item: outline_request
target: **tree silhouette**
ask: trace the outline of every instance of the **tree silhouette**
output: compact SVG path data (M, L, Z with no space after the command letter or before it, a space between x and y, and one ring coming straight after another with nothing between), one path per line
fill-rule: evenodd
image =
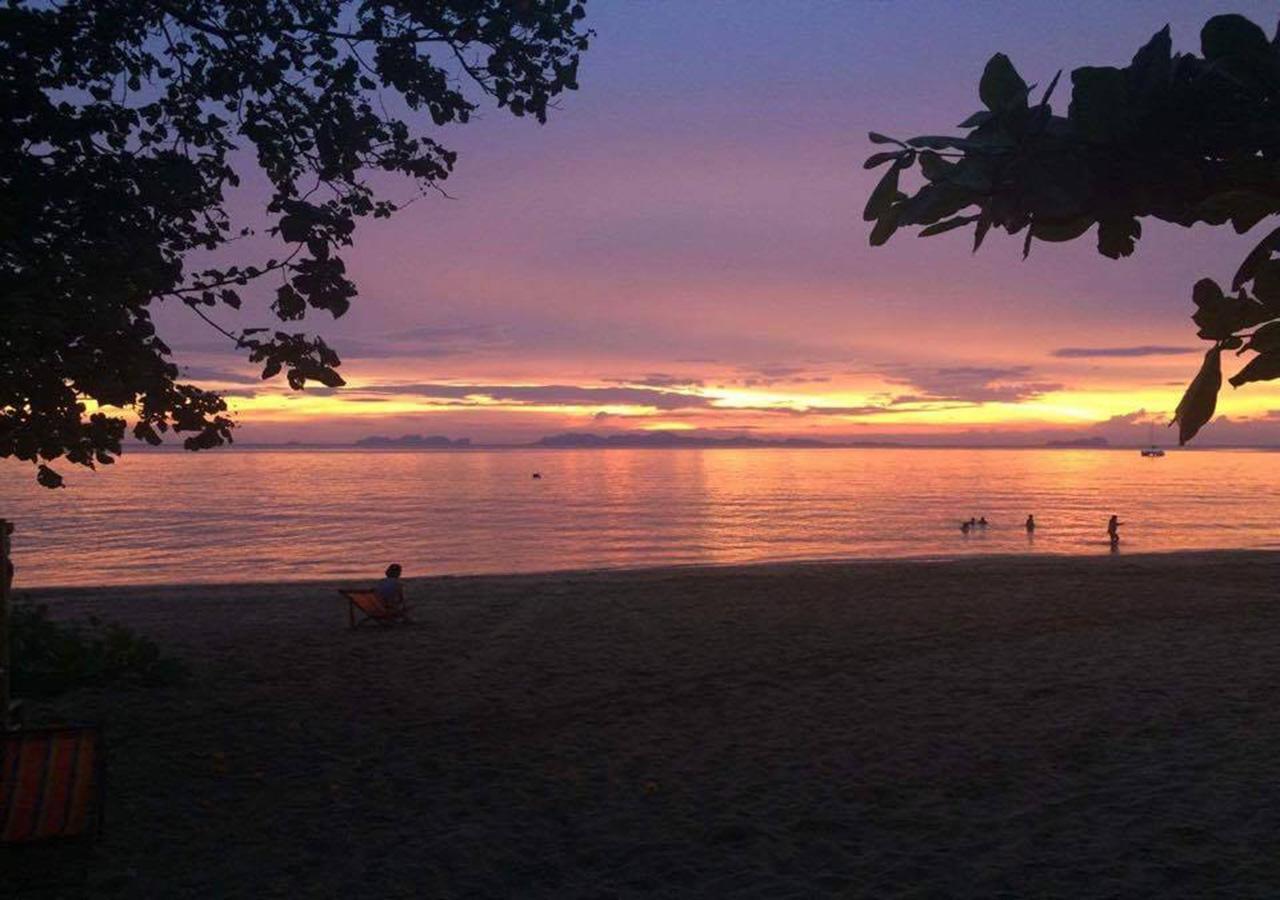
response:
M923 136L900 141L872 132L871 142L896 147L870 156L865 168L890 165L865 204L864 219L874 222L870 244L883 245L900 226L921 226L920 237L973 225L975 252L993 226L1015 234L1025 231L1024 258L1035 241L1070 241L1096 226L1098 252L1113 259L1131 255L1142 232L1140 219L1148 216L1189 227L1197 223L1228 225L1241 234L1280 211L1280 33L1271 41L1258 26L1238 14L1210 18L1201 33L1201 55L1173 54L1167 25L1139 50L1128 67L1081 67L1071 72L1072 94L1066 117L1054 115L1049 102L1062 72L1053 78L1037 104L1030 103L1031 90L1005 55L997 54L987 63L978 88L984 108L961 123L965 137ZM1221 381L1221 356L1224 349L1255 354L1229 381L1234 386L1280 376L1280 228L1264 236L1235 272L1229 293L1210 277L1199 280L1192 291L1199 337L1212 342L1174 417L1184 445L1212 418ZM900 174L917 166L924 182L910 195L899 189Z
M422 193L449 177L457 155L411 125L427 115L436 126L466 122L477 107L465 87L513 113L544 122L555 95L575 87L579 57L588 45L583 0L70 0L48 5L14 0L0 9L0 439L0 455L34 462L41 485L59 487L63 478L45 463L61 458L90 467L119 455L131 415L134 436L155 445L168 430L185 434L184 447L195 451L231 441L234 423L221 396L182 382L170 349L156 332L152 314L159 304L183 304L263 367L263 379L283 372L291 387L342 385L338 355L318 337L284 330L224 327L217 319L242 305L242 287L269 276L270 312L283 322L297 322L314 308L341 317L357 293L337 252L351 244L357 219L392 215L398 204L379 198L368 178L376 172L407 175ZM270 183L268 233L284 244L278 258L199 267L194 259L251 233L233 217L227 195L255 165Z

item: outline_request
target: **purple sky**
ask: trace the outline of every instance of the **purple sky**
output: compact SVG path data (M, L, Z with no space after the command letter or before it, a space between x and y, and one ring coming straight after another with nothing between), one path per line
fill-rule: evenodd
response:
M1212 13L1237 10L1272 30L1277 7L1269 3L640 2L591 1L587 21L598 34L582 65L580 91L566 96L545 127L492 110L441 136L461 157L446 198L424 197L391 220L364 225L347 260L362 296L343 321L310 321L343 352L351 392L287 398L284 387L237 382L253 370L211 349L212 336L174 319L192 375L239 392L243 440L332 439L413 432L513 441L556 431L675 427L843 438L892 435L961 440L1115 430L1114 416L1171 410L1198 362L1189 295L1197 277L1227 278L1258 236L1147 223L1137 255L1107 261L1086 238L1072 245L1038 245L1022 263L1020 241L994 235L975 257L966 231L923 240L903 232L884 248L870 249L860 210L878 173L861 170L870 129L901 136L948 131L977 107L977 78L991 53L1006 52L1029 83L1084 64L1124 64L1151 34L1169 22L1177 49L1197 50L1199 28ZM1223 396L1230 440L1280 440L1278 390L1254 386ZM408 197L411 188L391 183L388 195Z

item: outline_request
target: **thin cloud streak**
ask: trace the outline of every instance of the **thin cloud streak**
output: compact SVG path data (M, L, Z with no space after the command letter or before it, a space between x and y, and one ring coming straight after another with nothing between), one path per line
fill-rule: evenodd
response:
M1157 356L1185 355L1202 352L1202 348L1158 345L1140 345L1142 346L1101 348L1061 348L1052 351L1050 356L1067 359L1092 358L1135 358Z
M510 403L518 405L577 406L640 406L663 410L670 410L711 407L712 398L684 391L623 387L588 387L562 384L536 385L411 383L407 384L374 384L346 389L353 393L367 395L413 396L436 400L474 401L476 405L488 405L492 403ZM337 394L343 389L315 389L315 393L323 395Z
M889 378L890 382L910 386L918 393L899 398L899 402L959 402L975 404L994 403L1021 403L1064 389L1063 383L1028 380L1034 370L1029 366L990 367L976 366L952 366L934 368L902 367L896 376Z

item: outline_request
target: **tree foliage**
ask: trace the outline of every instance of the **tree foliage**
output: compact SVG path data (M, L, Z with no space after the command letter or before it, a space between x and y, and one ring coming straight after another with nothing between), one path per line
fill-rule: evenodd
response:
M901 141L872 132L871 142L893 148L871 155L865 167L889 166L866 203L864 218L872 222L871 245L884 244L900 227L920 226L920 237L972 226L975 252L993 227L1024 236L1024 258L1035 241L1070 241L1095 227L1098 252L1113 259L1131 255L1142 233L1141 219L1150 217L1188 227L1195 224L1228 225L1242 234L1280 211L1280 33L1270 40L1256 24L1236 14L1209 19L1201 34L1201 54L1174 54L1167 25L1140 49L1128 67L1081 67L1071 72L1071 97L1066 116L1055 115L1050 105L1061 71L1033 103L1034 85L1028 86L1005 55L997 54L987 63L978 88L983 107L960 124L964 136L920 136ZM1254 354L1229 381L1233 386L1280 377L1280 228L1265 235L1237 269L1228 291L1207 277L1192 289L1198 336L1213 343L1174 415L1184 444L1212 418L1221 381L1221 351ZM917 169L923 181L912 194L900 189L901 175Z
M218 320L259 295L241 289L265 279L273 317L294 324L316 309L341 317L357 294L340 256L361 218L390 216L397 204L378 196L368 180L378 172L409 176L422 192L449 177L457 155L413 125L427 117L437 126L468 121L481 94L511 113L544 122L557 94L575 88L580 54L588 47L583 0L64 0L56 4L10 0L0 11L0 457L36 462L40 483L58 487L63 479L45 463L62 458L77 464L109 463L120 452L129 424L136 438L157 445L166 431L183 432L188 450L230 442L234 424L220 396L184 382L152 319L158 304L181 304L219 330L270 378L283 372L291 387L342 385L338 356L321 338L282 328L227 328ZM256 167L271 185L265 212L282 247L277 258L201 267L196 260L250 233L228 203L244 169Z
M48 698L81 688L113 685L147 687L167 686L183 681L188 669L181 660L163 653L157 644L123 626L92 617L86 622L60 622L49 617L47 606L21 602L12 606L9 625L13 660L12 689L19 697Z

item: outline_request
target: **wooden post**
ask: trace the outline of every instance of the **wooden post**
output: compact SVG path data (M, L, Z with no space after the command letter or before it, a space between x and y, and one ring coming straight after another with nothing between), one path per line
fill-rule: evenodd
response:
M0 731L7 731L10 727L11 702L10 697L10 668L11 664L9 627L10 593L12 578L11 548L10 539L14 526L6 520L0 518Z

